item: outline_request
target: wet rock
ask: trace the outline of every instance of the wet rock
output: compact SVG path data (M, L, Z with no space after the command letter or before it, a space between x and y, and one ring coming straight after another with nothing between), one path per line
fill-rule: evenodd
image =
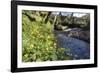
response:
M76 38L82 40L87 41L85 42L90 42L90 31L83 31L82 29L78 28L74 28L70 31L69 31L67 35L70 37Z

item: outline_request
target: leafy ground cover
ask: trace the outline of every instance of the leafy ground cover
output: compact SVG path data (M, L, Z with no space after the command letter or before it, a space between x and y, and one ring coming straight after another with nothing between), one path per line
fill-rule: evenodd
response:
M32 12L23 10L22 15L22 49L23 47L22 52L22 61L25 62L35 62L50 61L66 60L68 60L72 58L70 57L66 55L65 56L65 51L66 51L70 50L66 48L58 48L57 45L57 40L56 40L52 31L53 27L52 23L48 20L47 21L45 24L44 17L45 15L45 18L47 14L44 14L44 16L40 16L39 13L40 12L34 12L34 11Z

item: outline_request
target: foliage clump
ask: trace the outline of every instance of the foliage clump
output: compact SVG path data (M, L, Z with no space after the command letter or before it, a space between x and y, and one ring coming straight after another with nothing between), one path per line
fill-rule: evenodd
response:
M53 26L50 21L49 21L47 17L48 17L48 12L33 11L29 10L30 11L24 10L22 12L22 49L23 47L22 54L22 61L25 62L33 62L33 61L35 62L40 61L38 62L43 61L50 61L67 60L72 58L70 57L66 55L65 54L65 50L67 49L63 48L57 48L57 46L56 39L55 39L53 34L52 31Z

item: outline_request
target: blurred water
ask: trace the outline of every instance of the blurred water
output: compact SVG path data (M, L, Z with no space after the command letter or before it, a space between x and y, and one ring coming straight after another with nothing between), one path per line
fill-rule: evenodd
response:
M54 33L56 33L55 37L56 36L58 47L63 48L70 48L70 51L65 51L65 55L66 54L73 57L73 59L89 59L90 57L90 44L86 42L75 38L69 37L66 35L68 33L64 32L60 32L58 31Z

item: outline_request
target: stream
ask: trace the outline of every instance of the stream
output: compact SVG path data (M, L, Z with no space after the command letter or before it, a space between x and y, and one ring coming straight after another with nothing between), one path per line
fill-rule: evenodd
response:
M77 39L72 37L70 37L66 35L67 33L68 32L63 32L55 31L54 34L55 32L55 36L57 40L58 47L61 48L67 48L65 49L69 48L69 51L65 51L65 54L70 56L74 59L89 59L90 57L90 44L82 40Z

